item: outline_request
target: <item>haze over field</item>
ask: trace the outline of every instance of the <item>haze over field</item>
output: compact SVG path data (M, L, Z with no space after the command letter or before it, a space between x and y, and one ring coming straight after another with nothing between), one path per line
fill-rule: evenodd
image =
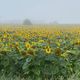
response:
M73 24L78 23L80 23L80 0L0 0L0 23L21 23L24 19L28 18L29 19L34 23L54 23L56 21L60 23L75 23Z

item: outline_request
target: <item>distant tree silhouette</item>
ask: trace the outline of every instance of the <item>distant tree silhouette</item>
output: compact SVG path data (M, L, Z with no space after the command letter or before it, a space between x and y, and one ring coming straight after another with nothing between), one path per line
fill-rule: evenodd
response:
M23 21L23 25L32 25L32 22L28 19L26 19Z

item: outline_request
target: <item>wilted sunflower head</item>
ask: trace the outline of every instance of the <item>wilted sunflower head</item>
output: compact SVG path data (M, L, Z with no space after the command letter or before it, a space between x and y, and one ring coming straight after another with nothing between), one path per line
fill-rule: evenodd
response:
M55 54L59 56L61 55L62 51L60 48L56 48L55 50Z
M76 39L78 40L75 40L74 44L76 45L80 45L80 39Z
M36 54L34 53L36 52L32 49L28 49L30 50L27 50L27 54L32 55Z

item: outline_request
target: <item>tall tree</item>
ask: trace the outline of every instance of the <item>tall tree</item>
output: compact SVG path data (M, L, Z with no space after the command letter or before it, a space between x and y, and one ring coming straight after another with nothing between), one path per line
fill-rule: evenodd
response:
M24 25L32 25L32 23L29 19L25 19L23 22Z

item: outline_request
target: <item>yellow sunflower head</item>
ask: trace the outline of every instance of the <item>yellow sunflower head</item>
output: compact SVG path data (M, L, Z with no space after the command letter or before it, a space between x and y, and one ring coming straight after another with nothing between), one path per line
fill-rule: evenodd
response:
M6 32L3 36L5 39L7 36Z
M25 47L27 48L31 48L31 44L29 43L25 43Z
M46 49L46 53L49 54L51 54L51 48L48 46Z
M39 43L43 43L45 41L43 40L39 40Z
M19 46L19 42L15 42L15 45L18 46Z

